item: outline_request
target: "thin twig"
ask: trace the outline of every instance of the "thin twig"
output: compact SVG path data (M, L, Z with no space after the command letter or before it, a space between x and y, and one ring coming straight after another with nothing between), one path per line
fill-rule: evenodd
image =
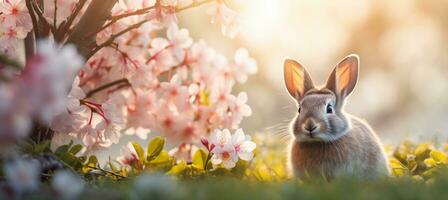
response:
M102 48L108 46L113 43L115 39L124 34L134 29L138 28L145 23L151 21L149 20L143 20L139 22L132 25L121 31L117 33L112 35L108 40L103 43L99 45L89 53L87 57L91 57L92 56Z
M48 25L50 25L51 26L49 22L47 20L43 14L43 12L39 6L34 2L31 3L31 4L33 7L35 11L39 18L39 20L41 20Z
M132 25L125 29L113 35L105 42L101 44L96 47L88 54L88 58L92 56L96 53L102 48L108 46L113 43L114 40L118 37L134 29L138 28L143 24L152 20L148 19L147 20L143 20L137 23ZM115 16L115 22L113 18L109 23L108 23L99 30L103 30L114 23L120 19L131 16L141 14L143 14L153 8L157 8L159 3L159 1L157 1L156 5L151 7L141 9L135 12ZM184 7L178 7L176 8L176 12L180 12L184 10L200 6L204 4L210 3L215 1L217 0L205 0L203 1L192 1L194 2L189 5ZM99 31L95 32L98 33Z
M80 0L76 5L75 9L70 15L67 19L62 22L59 31L58 29L58 34L66 34L69 29L76 18L80 12L83 8L87 0ZM63 35L62 35L58 37L61 39L63 38Z
M33 26L34 33L36 38L38 38L39 34L39 30L38 23L36 17L35 12L32 6L31 0L26 0L26 6L28 10L28 12L31 18Z
M150 10L156 8L155 6L151 6L151 7L142 8L130 13L126 13L114 16L112 16L109 22L100 29L97 33L100 32L118 21L121 19L132 16L139 15L147 14Z
M178 7L176 8L176 12L178 12L188 9L200 6L204 4L210 3L215 1L217 0L206 0L202 1L192 1L194 2L190 4L190 5L182 7Z
M114 6L119 0L90 0L87 8L74 27L70 27L70 33L67 37L65 43L70 43L74 44L78 51L81 56L83 56L87 61L90 57L88 56L92 50L96 47L96 35L91 36L87 35L92 32L95 32L100 29L107 22L110 17L111 11Z
M103 85L90 91L86 94L86 98L90 98L91 97L98 92L102 91L103 90L113 86L116 85L124 83L125 84L129 84L129 81L127 79L123 78L124 79L120 79Z
M97 170L107 173L108 173L115 176L125 179L128 177L126 177L121 175L114 172L110 171L100 168L93 166L87 166L87 167Z
M57 0L54 0L54 12L53 27L56 28L57 26L57 8L58 10L57 4Z

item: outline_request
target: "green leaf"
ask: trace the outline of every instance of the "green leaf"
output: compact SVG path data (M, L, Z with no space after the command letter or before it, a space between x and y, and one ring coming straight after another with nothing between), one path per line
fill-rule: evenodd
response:
M167 173L167 174L172 175L177 175L181 174L187 169L187 165L185 161L183 161L181 162L170 169Z
M62 154L68 152L73 143L72 139L69 143L69 144L59 146L55 151L56 154Z
M414 152L414 153L416 157L416 161L417 160L421 161L428 157L431 151L432 147L430 144L424 143L426 144L419 144L416 148Z
M167 151L162 151L156 158L151 161L150 162L151 165L156 165L163 164L167 163L171 161L171 159Z
M65 163L70 166L74 169L76 170L81 168L83 165L79 159L71 153L67 152L66 152L58 155L59 158Z
M165 139L161 137L155 137L154 139L149 142L147 152L147 161L150 161L157 157L162 151L164 147L165 141Z
M136 142L132 142L132 144L138 156L139 160L139 161L143 162L145 157L145 154L143 148L137 143Z
M82 170L85 174L86 173L89 171L90 171L97 166L98 162L98 160L96 156L90 156L86 164L84 164L83 168L82 166Z
M433 150L432 150L430 154L430 155L436 162L440 162L444 164L448 164L448 156L442 152L441 151Z
M437 164L437 163L434 159L430 158L426 159L425 158L424 162L427 167L431 168L436 166Z
M112 171L118 171L118 168L114 165L112 160L110 156L109 157L108 162L107 163Z
M31 154L33 153L35 144L34 143L32 140L24 139L25 140L21 140L17 141L17 145L19 146L20 150L24 152L25 153Z
M82 163L86 162L86 158L87 160L86 156L79 156L78 158Z
M13 67L14 69L19 70L24 68L15 60L10 58L8 58L8 56L2 53L0 53L0 63L5 64L5 66Z
M75 145L68 151L75 155L82 150L83 146L79 144Z
M432 168L430 169L429 169L423 172L422 175L423 176L426 178L430 178L434 176L432 175L436 172L436 168Z
M193 157L192 163L194 167L198 168L199 169L205 170L206 166L205 167L206 163L205 162L207 161L208 153L203 150L204 149L200 149L196 151Z
M50 148L51 142L50 140L47 140L43 141L35 145L33 154L40 154L44 152Z

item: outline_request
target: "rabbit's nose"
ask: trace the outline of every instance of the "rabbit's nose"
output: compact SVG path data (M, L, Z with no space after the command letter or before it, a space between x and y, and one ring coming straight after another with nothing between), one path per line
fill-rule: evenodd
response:
M317 129L319 127L315 124L308 124L305 128L307 131L311 133Z
M312 120L308 120L304 125L305 132L309 133L310 134L311 134L319 128L319 125L313 121Z

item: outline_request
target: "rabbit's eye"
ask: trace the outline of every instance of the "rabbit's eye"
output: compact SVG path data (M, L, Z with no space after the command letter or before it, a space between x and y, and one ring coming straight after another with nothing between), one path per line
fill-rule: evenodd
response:
M301 107L298 108L298 113L302 112L301 111Z
M329 114L333 114L334 111L332 106L329 104L328 104L326 108L326 113Z

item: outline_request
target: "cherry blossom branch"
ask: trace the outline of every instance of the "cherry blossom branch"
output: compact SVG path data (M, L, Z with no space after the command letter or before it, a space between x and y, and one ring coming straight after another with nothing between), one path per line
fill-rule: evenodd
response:
M95 94L103 90L114 86L120 84L130 84L128 80L124 78L123 78L103 85L90 91L86 94L86 98L90 98L91 97Z
M80 0L76 5L75 10L71 13L69 17L61 23L60 27L57 32L56 37L58 41L61 41L65 36L72 24L80 12L83 8L87 0Z
M123 58L124 62L123 60L124 64L127 64L127 60L129 60L129 61L136 69L140 67L139 66L132 58L131 59L129 55L118 48L118 46L114 46L111 48L113 48L118 52L120 53Z
M54 0L54 10L53 23L53 27L56 28L57 26L57 8L58 10L57 4L57 0Z
M33 26L33 30L34 30L35 37L38 37L39 35L39 28L35 13L35 12L32 6L31 0L26 0L26 6L28 10L28 12L30 16Z
M139 22L134 24L119 32L110 36L110 38L103 43L99 45L96 46L91 52L87 54L87 58L91 57L92 56L97 52L104 47L111 45L114 41L115 39L124 34L134 29L138 28L145 23L151 21L149 20L143 20Z
M123 179L126 179L127 177L121 175L114 172L110 171L100 168L92 166L86 166L93 169L98 170L102 172L110 174L114 176L119 177Z
M36 50L36 44L34 32L29 32L25 38L24 40L25 54L25 60L26 62L35 54Z
M39 6L34 0L31 4L31 5L33 8L33 9L39 18L39 22L42 21L44 26L52 27L52 26L47 20L43 14L43 12Z
M132 16L139 15L147 14L151 9L155 9L156 7L157 6L153 6L149 7L143 8L130 13L126 13L114 16L111 17L111 20L98 31L99 32L107 28L121 19Z
M96 46L96 35L89 35L89 33L99 31L102 27L110 17L111 11L113 7L117 2L119 0L92 0L84 14L74 28L72 34L71 33L67 40L67 43L73 43L77 48L80 54L87 60L92 51Z
M176 8L176 12L178 12L188 9L200 6L204 4L205 4L217 1L218 0L206 0L202 1L192 1L194 2L186 6L182 7L180 7Z
M92 56L102 48L108 46L113 43L114 40L118 37L134 29L138 28L145 23L150 21L152 20L142 20L142 21L130 26L116 34L112 35L107 41L102 44L97 46L93 51L88 54L87 53L87 58L91 57ZM146 8L141 9L134 12L115 16L116 19L113 19L98 31L93 33L97 33L102 30L103 30L114 23L120 19L125 18L131 16L143 14L147 13L150 10L161 6L157 5L159 1L157 1L156 5ZM202 1L194 1L189 5L184 7L180 7L176 8L176 12L180 12L184 10L200 6L204 4L210 3L215 1L217 0L206 0Z

